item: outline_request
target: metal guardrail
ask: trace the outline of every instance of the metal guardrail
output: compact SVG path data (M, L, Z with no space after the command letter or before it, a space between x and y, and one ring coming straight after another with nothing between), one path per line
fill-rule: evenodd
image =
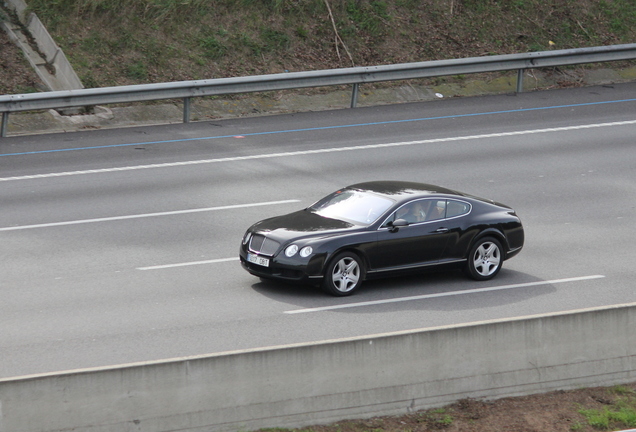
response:
M254 76L113 87L0 96L0 112L2 116L0 137L6 136L9 113L34 110L53 109L170 99L184 99L183 120L186 124L190 119L190 99L196 97L328 86L353 85L351 108L357 107L358 85L366 83L501 71L518 70L516 92L523 92L523 72L527 69L562 66L568 65L636 59L636 44L618 45L479 57L366 67L360 67Z

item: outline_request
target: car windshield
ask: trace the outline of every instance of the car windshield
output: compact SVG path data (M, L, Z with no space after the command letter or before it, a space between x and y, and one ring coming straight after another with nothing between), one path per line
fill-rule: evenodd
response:
M393 204L392 200L372 194L354 190L340 190L322 199L309 208L309 210L323 217L348 221L358 224L368 225L377 220Z

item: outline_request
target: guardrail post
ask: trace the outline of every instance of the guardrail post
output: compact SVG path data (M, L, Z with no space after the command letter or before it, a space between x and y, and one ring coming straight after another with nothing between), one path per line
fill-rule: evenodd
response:
M353 88L351 102L351 108L355 108L357 106L358 88L359 87L358 83L354 83L356 84L353 84Z
M519 69L517 72L517 81L516 92L519 93L523 92L523 76L525 69Z
M190 121L191 102L191 98L187 97L183 99L184 104L183 111L183 123L189 123Z
M2 115L2 121L0 127L0 137L6 137L9 117L9 113L7 112L3 112Z

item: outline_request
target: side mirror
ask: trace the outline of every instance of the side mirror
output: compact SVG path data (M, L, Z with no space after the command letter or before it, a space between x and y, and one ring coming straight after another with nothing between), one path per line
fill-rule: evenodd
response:
M395 232L399 231L399 228L404 226L408 226L410 224L404 219L398 219L394 221L389 223L390 228L389 232Z

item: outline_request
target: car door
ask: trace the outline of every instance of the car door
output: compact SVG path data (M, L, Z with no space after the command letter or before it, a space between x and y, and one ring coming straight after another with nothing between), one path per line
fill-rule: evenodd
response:
M423 220L410 222L407 226L393 227L388 226L386 222L378 230L377 242L367 253L372 270L384 270L415 267L432 264L438 261L445 248L448 238L448 229L444 228L445 206L446 200L427 199L425 200L417 200L426 210L426 216ZM397 219L401 219L400 214L401 208L395 211L387 220L392 222Z
M449 199L446 203L446 211L444 220L441 228L447 230L448 238L444 251L439 261L450 262L460 260L466 255L471 236L468 230L471 226L469 215L473 207L466 201Z

